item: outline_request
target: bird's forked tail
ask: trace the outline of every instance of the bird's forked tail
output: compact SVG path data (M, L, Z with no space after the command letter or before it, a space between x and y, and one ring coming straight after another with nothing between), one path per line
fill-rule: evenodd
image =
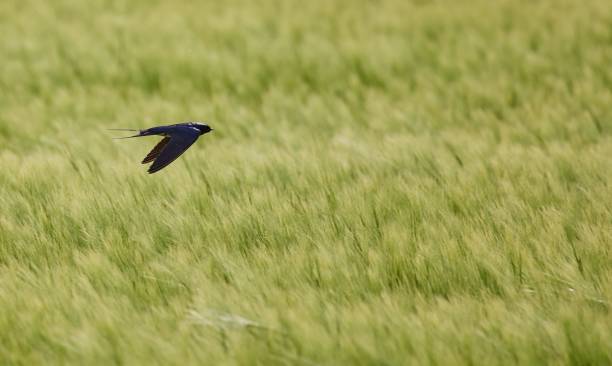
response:
M113 137L113 139L122 139L138 137L143 136L143 132L142 130L134 129L109 129L107 130L118 131L134 131L132 132L138 131L139 133L135 135L123 137Z

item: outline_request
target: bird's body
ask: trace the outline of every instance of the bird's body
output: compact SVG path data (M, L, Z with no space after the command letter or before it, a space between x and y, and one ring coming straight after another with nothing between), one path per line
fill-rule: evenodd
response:
M185 152L200 136L213 130L206 124L195 122L188 122L170 125L153 127L142 130L128 130L131 131L138 131L139 133L135 135L122 138L130 138L156 135L165 136L149 153L142 161L143 165L152 162L154 163L148 168L148 173L152 174L164 168Z

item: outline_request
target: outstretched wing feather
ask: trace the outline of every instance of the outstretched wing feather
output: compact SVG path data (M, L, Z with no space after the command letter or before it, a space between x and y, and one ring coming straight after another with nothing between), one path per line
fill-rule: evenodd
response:
M143 158L142 164L146 164L154 160L159 156L161 152L170 140L170 137L164 137L148 154L144 159Z
M158 156L148 170L148 173L152 174L162 169L171 163L184 153L199 137L199 133L197 130L191 131L172 134L169 141L158 155Z

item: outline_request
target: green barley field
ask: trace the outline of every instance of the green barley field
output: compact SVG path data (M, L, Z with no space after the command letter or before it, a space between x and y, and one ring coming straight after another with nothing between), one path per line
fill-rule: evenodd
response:
M604 365L612 363L612 3L607 0L475 0L149 1L5 0L0 3L0 365L471 365L540 364ZM142 128L191 120L207 121L214 128L172 165L151 176L140 162L159 138L112 140L120 133L107 128Z

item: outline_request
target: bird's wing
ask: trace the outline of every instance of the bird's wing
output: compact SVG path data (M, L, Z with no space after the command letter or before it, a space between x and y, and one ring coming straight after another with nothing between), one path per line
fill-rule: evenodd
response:
M160 154L163 149L168 143L170 141L170 137L164 137L148 154L144 159L141 164L146 164L156 159Z
M179 130L178 130L171 134L169 142L167 142L165 147L161 151L158 156L148 170L149 175L162 169L171 163L182 154L197 140L200 135L199 130L192 128L184 128Z

